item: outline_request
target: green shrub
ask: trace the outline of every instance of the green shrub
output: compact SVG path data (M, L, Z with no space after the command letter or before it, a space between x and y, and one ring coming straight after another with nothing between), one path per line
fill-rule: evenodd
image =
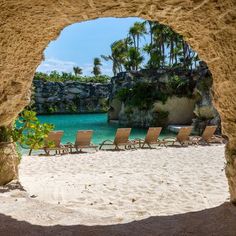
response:
M3 142L10 142L11 140L11 130L5 126L1 126L0 129L0 143Z
M116 95L116 98L123 102L125 102L132 94L132 89L124 88L123 88L119 90Z
M151 83L143 82L141 83L136 83L132 89L124 88L119 91L118 92L116 96L118 99L126 103L126 105L133 106L138 108L141 110L147 110L151 108L156 100L160 100L160 101L164 102L167 100L168 96L156 91L156 86Z
M77 112L77 108L76 104L72 103L70 105L70 111L75 112Z
M170 89L169 94L172 95L177 95L175 96L181 97L183 96L191 98L193 93L193 86L191 86L190 81L189 79L183 78L178 77L180 76L174 75L168 80L168 84L167 85Z
M12 134L13 140L21 145L26 146L30 149L29 155L31 154L32 150L43 148L45 144L45 139L50 131L54 129L54 125L45 123L41 124L36 116L36 112L27 110L26 110L21 113L21 114L17 122L18 122L18 126L13 129ZM49 144L52 145L54 144Z
M108 99L104 98L100 98L98 102L99 106L100 106L100 110L103 112L107 112L109 108L109 103Z
M36 112L27 110L24 110L20 115L14 127L10 128L4 126L0 127L0 142L8 142L12 141L16 142L21 146L28 146L26 147L30 149L29 156L34 148L35 149L43 148L45 144L45 139L50 131L55 127L51 124L46 124L48 123L41 124L36 116ZM17 148L17 152L19 153L19 151Z
M71 73L67 73L63 72L60 74L60 73L56 71L53 71L49 74L48 74L40 72L36 72L34 76L34 80L42 80L52 82L61 82L72 81L76 81L86 83L109 83L110 81L110 77L105 75L91 76L82 76L80 75L78 76Z
M58 109L56 105L52 105L52 106L47 107L47 111L50 113L55 113L59 110Z

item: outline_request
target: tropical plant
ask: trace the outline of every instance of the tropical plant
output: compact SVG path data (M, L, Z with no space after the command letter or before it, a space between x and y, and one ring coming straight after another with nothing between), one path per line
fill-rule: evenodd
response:
M127 55L127 60L124 65L127 71L128 70L138 70L140 68L142 61L143 63L144 58L138 50L134 47L130 47L128 50Z
M41 80L53 82L60 82L71 81L75 81L87 83L93 82L91 83L107 83L110 81L110 77L105 75L93 76L76 76L70 73L68 73L64 72L60 74L60 73L53 71L52 73L48 74L37 72L35 74L34 80Z
M73 69L75 76L77 76L82 75L83 71L82 73L82 68L81 68L77 66L78 67L73 67Z
M92 73L96 76L102 75L101 74L101 70L100 66L102 65L100 58L96 58L98 57L94 58L93 64L94 64Z
M130 43L130 38L124 38L126 39L119 40L112 43L110 47L111 49L111 55L105 56L106 55L101 55L102 59L103 59L107 61L111 60L113 64L112 71L113 69L113 74L116 75L117 73L122 71L126 60L127 60L127 50L128 46Z
M141 37L145 37L146 32L147 33L145 25L145 22L135 22L133 26L129 29L129 34L133 41L134 48L138 51L139 51L140 39Z
M24 110L20 115L18 120L17 121L17 125L10 130L11 134L11 137L14 142L18 142L21 146L26 146L30 149L29 154L30 156L32 152L32 150L36 149L43 148L45 144L45 139L50 131L54 129L54 125L45 123L41 124L36 116L36 112L27 110ZM49 144L53 146L53 143Z

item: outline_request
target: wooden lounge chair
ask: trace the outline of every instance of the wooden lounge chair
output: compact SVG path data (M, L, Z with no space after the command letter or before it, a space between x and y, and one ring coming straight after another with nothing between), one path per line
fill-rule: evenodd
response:
M190 135L193 127L191 126L187 126L189 127L181 127L176 137L174 138L168 138L168 137L163 139L162 141L164 145L169 144L167 143L171 143L171 145L176 145L174 144L178 143L182 146L186 144L189 145L187 144L193 143L190 140Z
M134 142L136 145L138 142L139 146L139 147L144 148L145 145L148 145L149 148L153 148L152 147L151 145L155 144L159 144L160 146L161 142L158 138L161 132L162 128L163 127L149 127L149 128L146 135L145 139L135 139Z
M208 144L213 143L224 143L225 139L221 136L217 135L214 135L215 132L217 128L217 126L206 126L205 130L203 131L202 136L196 136L190 137L192 142L195 144L204 143Z
M115 150L120 150L119 146L125 146L125 148L129 147L134 146L133 142L129 140L129 136L131 132L131 128L118 128L115 136L114 141L110 140L106 140L101 143L99 149L103 149L101 148L105 145L111 145L115 146Z
M98 147L91 142L91 141L93 133L93 130L81 130L77 131L75 143L73 144L69 143L65 146L68 146L70 149L71 154L74 147L75 150L76 149L77 152L82 151L82 149L87 148L96 148Z
M45 147L43 148L46 154L46 155L50 155L50 151L55 150L55 154L67 154L68 152L68 148L61 144L61 139L64 133L63 131L52 131L50 132L49 132L48 136L45 140Z

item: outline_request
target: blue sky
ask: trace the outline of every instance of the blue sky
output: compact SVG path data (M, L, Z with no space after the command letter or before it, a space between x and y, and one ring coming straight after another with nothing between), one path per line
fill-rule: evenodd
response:
M110 47L111 43L127 36L130 26L136 21L143 21L139 18L102 18L74 24L65 28L57 39L49 44L44 53L45 59L38 68L37 71L49 73L51 71L56 70L60 72L73 72L73 66L78 66L82 68L84 75L91 75L93 59L94 57L98 57L102 54L106 55L110 54ZM104 74L112 75L112 66L110 62L103 61L102 72Z

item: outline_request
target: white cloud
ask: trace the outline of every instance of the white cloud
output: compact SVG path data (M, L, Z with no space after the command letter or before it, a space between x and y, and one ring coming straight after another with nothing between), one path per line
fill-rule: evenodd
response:
M50 73L52 71L65 72L70 73L68 72L73 72L73 68L74 66L78 66L82 68L83 72L83 75L88 75L86 76L92 75L91 73L93 69L93 64L91 63L84 64L80 65L78 65L78 63L71 61L60 60L55 58L50 58L46 59L41 63L37 69L37 71L46 73ZM109 75L112 76L112 69L110 64L103 62L101 63L103 63L101 67L102 73L103 74Z
M59 72L71 72L73 71L73 67L77 65L75 62L71 61L67 61L61 60L54 58L49 58L47 59L41 63L37 69L37 71L43 72L46 73L50 73L50 72L55 70Z

